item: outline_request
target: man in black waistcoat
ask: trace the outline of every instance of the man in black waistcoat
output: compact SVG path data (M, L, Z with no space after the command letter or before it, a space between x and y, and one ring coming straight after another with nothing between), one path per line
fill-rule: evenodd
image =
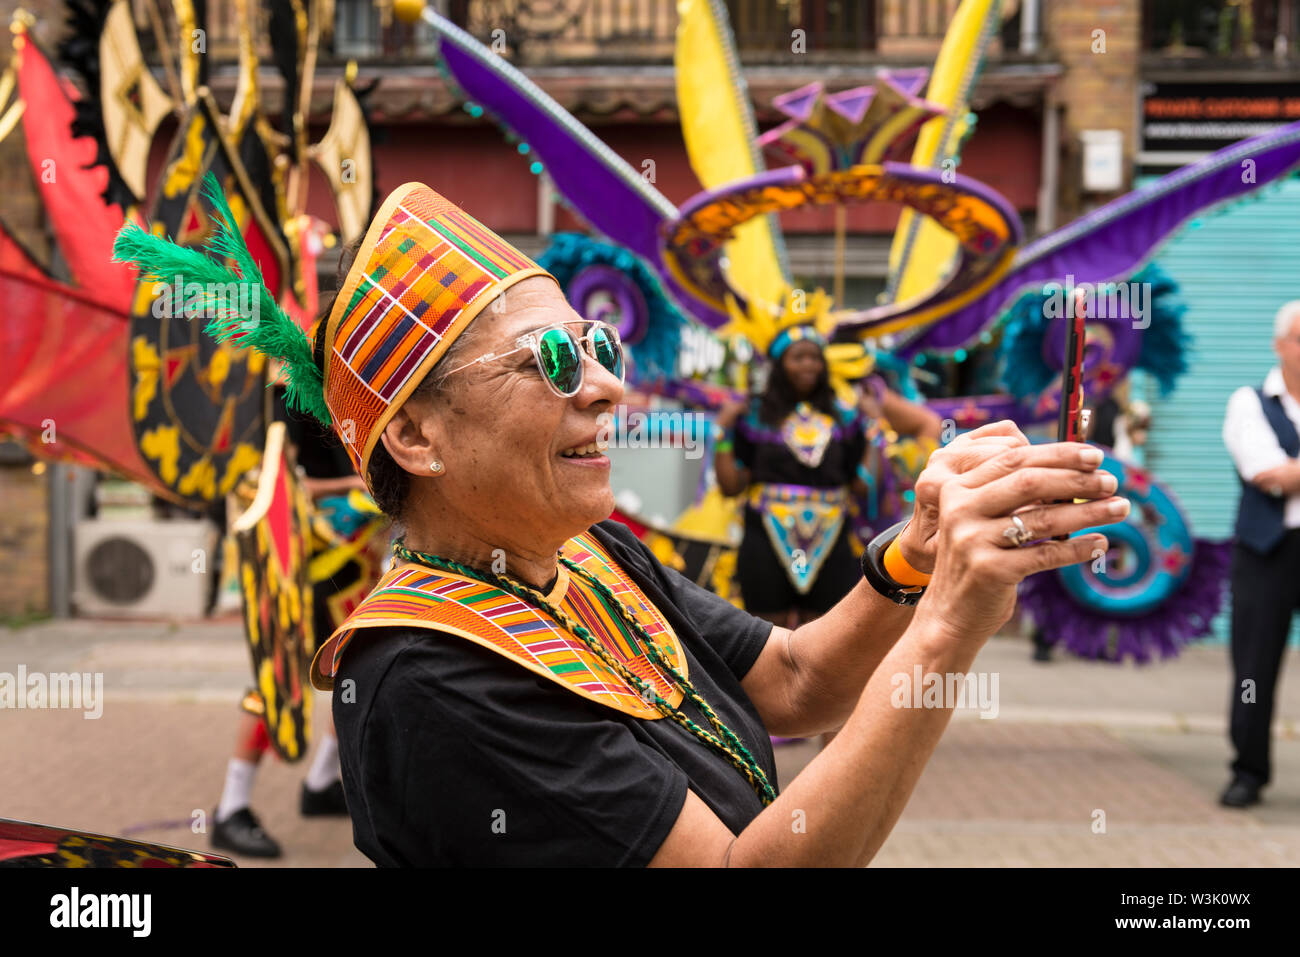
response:
M1278 677L1294 610L1300 606L1300 441L1300 300L1285 304L1276 316L1274 348L1279 360L1259 388L1243 387L1230 396L1222 434L1242 483L1231 569L1232 605L1231 656L1236 677L1232 693L1230 736L1236 756L1231 765L1233 778L1220 800L1226 806L1243 808L1259 802L1259 790L1270 781L1270 732Z

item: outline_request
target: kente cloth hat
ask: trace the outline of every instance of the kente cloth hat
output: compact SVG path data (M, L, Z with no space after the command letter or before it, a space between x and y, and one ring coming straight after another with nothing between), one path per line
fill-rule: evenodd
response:
M213 337L236 348L250 348L283 361L287 405L334 426L355 468L369 485L368 467L373 450L387 422L461 333L502 291L531 276L555 277L429 187L418 183L405 183L388 196L365 235L324 326L324 372L316 366L313 349L321 321L307 335L277 303L245 241L216 176L211 171L203 177L202 192L212 206L212 233L202 249L185 247L128 221L114 241L114 260L135 264L141 277L171 282L174 277L203 291L186 312L213 316L204 329ZM253 296L228 296L232 284L253 286Z
M532 276L551 276L543 268L426 185L408 182L389 194L364 237L328 317L325 331L324 398L332 421L354 466L367 482L371 455L387 422L454 341L499 293Z

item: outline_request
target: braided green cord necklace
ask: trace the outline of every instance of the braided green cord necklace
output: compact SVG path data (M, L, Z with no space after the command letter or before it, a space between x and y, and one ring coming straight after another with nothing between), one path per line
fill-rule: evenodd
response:
M560 562L573 573L592 586L628 629L637 635L650 661L670 676L677 687L707 718L716 731L716 735L701 727L659 695L653 685L635 673L609 651L601 640L559 608L552 606L538 590L504 577L480 571L442 557L407 549L403 537L394 542L393 552L400 559L468 577L500 589L546 612L583 642L586 647L608 667L635 688L643 699L650 703L663 715L678 724L707 745L721 752L746 778L765 806L771 804L776 795L763 770L733 731L725 725L684 675L671 665L645 629L628 611L607 586L571 560L561 557Z

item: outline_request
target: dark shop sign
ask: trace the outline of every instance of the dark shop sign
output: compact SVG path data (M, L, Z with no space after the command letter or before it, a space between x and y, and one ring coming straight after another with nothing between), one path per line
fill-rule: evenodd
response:
M1212 151L1241 139L1261 134L1285 124L1300 121L1300 83L1199 83L1148 83L1142 109L1142 149L1147 152Z

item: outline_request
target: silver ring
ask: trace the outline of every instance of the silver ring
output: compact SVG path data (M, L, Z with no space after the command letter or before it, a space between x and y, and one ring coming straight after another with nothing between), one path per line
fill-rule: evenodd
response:
M1020 517L1015 515L1011 516L1012 525L1005 529L1003 534L1005 538L1011 541L1015 547L1024 547L1028 542L1032 540L1032 536L1027 529Z
M1274 486L1269 489L1271 495L1275 497L1281 497L1283 494L1283 490L1281 486Z

